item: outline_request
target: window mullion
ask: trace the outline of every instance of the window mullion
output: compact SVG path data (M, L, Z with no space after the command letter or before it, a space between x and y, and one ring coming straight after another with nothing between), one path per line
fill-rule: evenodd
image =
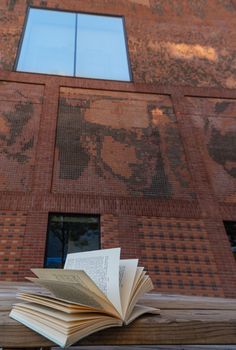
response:
M77 53L77 28L78 18L78 14L75 14L75 36L74 51L74 76L76 76L76 69Z

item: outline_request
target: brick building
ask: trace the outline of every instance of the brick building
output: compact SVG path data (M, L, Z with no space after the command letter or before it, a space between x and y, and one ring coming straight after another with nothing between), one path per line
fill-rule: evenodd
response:
M235 27L236 1L232 0L169 0L1 0L0 8L0 192L0 280L22 280L31 268L59 262L54 248L61 244L58 233L63 225L69 225L74 237L77 225L88 227L80 238L66 238L65 249L86 246L90 240L90 247L122 247L123 257L138 257L148 270L158 291L213 296L236 297L236 266L230 243L235 246L236 198L236 40ZM30 21L33 12L39 14L41 9L50 16L58 11L64 19L66 14L76 16L80 25L80 13L87 20L89 14L95 14L99 18L122 19L128 74L125 78L83 75L48 71L39 72L38 68L29 67L37 51L36 63L49 64L49 59L43 59L44 50L33 36L37 20ZM53 60L60 61L61 53L51 52ZM97 56L91 43L91 59ZM28 46L23 58L23 45ZM47 43L48 35L44 33L43 39Z

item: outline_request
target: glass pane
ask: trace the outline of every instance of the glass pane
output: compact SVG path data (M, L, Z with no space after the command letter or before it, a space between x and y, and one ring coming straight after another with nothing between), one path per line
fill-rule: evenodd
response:
M85 77L106 79L130 81L129 71L127 59L126 46L124 37L123 22L122 18L82 14L78 14L77 21L77 41L76 64L76 76Z
M99 217L72 215L49 214L49 220L47 242L45 263L45 267L50 268L63 268L67 253L71 253L85 251L100 249Z
M76 16L74 13L37 9L30 9L25 33L18 63L17 70L20 71L55 74L60 75L74 75L74 58L75 36L75 28Z
M236 222L232 221L224 221L224 225L228 236L229 241L230 241L232 252L234 256L235 260L236 258Z

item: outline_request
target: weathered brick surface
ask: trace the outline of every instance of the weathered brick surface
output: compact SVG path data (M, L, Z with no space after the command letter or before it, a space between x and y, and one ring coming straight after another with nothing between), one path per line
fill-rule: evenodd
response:
M230 0L195 1L187 0L86 0L9 0L0 2L0 210L0 262L1 280L7 279L22 280L32 267L43 266L48 216L49 212L101 214L101 247L121 246L125 258L138 257L150 273L158 291L215 296L236 297L236 266L223 225L223 220L236 221L235 161L235 103L236 99L235 54L235 2ZM130 83L13 72L14 64L28 4L41 7L106 14L123 15L125 19L133 79Z
M131 196L153 196L157 197L191 199L194 195L191 186L191 177L187 167L186 160L170 98L168 96L127 93L117 93L106 91L101 92L92 90L85 91L80 89L64 89L61 92L57 127L54 182L53 191L58 192L89 193Z
M186 112L186 118L191 116L196 132L196 137L198 141L198 146L206 165L208 172L215 194L220 201L231 202L236 202L236 100L230 99L220 99L188 97L186 100L186 104L185 108Z
M89 0L85 1L71 0L35 0L31 1L23 0L11 0L0 2L1 16L0 46L6 48L1 52L0 65L4 70L12 70L16 57L17 49L22 31L27 4L51 8L59 8L74 11L80 11L105 14L124 15L125 17L132 71L135 82L182 85L236 88L236 79L234 69L236 57L235 36L235 22L236 4L231 0L194 1L190 0L146 0L142 1L126 0L112 0L108 1L100 0Z
M42 101L43 93L43 86L17 83L4 82L0 82L0 161L1 165L0 170L0 190L13 191L30 191L32 187L32 173L35 163L35 150L37 143Z

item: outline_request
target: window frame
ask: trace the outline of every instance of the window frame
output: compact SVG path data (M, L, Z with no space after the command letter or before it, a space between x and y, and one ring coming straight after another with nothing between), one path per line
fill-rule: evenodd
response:
M231 235L230 231L231 229L230 225L235 226L235 240L236 238L236 220L223 220L223 223L226 235L228 239L231 249L232 256L234 257L236 263L236 245L232 245L231 240ZM232 236L233 238L233 235Z
M129 51L128 40L128 36L126 28L126 21L124 15L93 12L78 11L74 11L60 8L45 7L35 6L27 6L25 16L19 43L18 41L16 56L13 68L14 71L19 73L34 74L43 74L41 75L69 78L85 79L96 80L102 80L119 82L128 83L133 83L133 75L131 67L131 61ZM46 73L30 72L18 70L17 69L25 36L26 32L30 9L54 11L59 12L64 12L68 13L77 14L91 15L108 17L113 18L121 18L122 22L124 41L124 47L126 52L126 56L127 66L129 76L129 80L107 79L102 78L82 77L75 75L75 68L73 75L62 75L50 73ZM73 56L76 57L76 51ZM76 17L76 23L77 21L77 15ZM74 62L74 66L77 64ZM76 30L77 33L77 27Z
M49 232L50 220L50 216L55 215L65 216L84 217L92 218L93 217L97 219L98 223L99 238L98 243L98 250L102 248L101 241L102 241L101 232L101 215L99 214L90 214L86 213L86 214L81 213L61 212L48 212L47 226L45 243L44 254L43 267L46 268L47 258L47 251L49 240Z

